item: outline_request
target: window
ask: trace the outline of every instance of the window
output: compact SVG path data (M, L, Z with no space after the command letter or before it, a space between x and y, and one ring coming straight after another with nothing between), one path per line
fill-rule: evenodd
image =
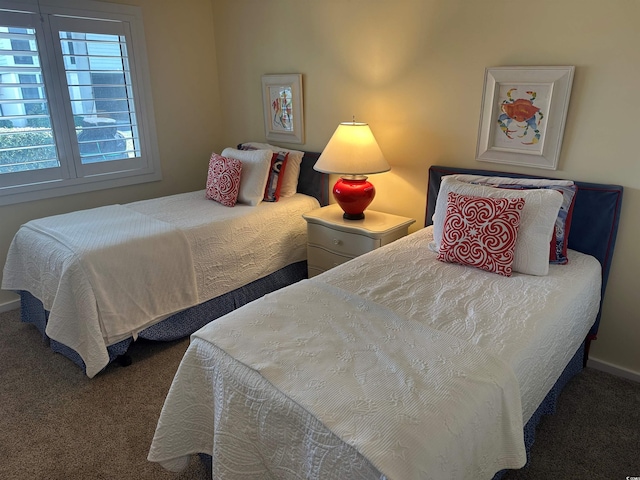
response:
M66 0L24 0L20 1L0 0L0 205L79 192L157 180L161 179L140 8L99 2Z
M14 51L30 51L30 44L28 40L11 39L11 46ZM30 56L25 56L15 55L14 60L15 64L22 64L33 65L33 58ZM24 30L22 29L9 29L9 33L18 33L17 30Z

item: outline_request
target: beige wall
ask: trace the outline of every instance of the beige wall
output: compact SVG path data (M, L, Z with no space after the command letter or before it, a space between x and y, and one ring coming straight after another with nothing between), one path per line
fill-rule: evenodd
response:
M112 2L140 6L143 12L149 67L163 177L162 181L144 184L0 207L0 264L4 264L11 240L21 224L31 219L81 209L116 203L125 203L137 200L204 188L209 155L219 136L219 102L211 1L207 0L191 0L184 2L169 0L119 0ZM0 306L17 298L12 292L0 291ZM186 2L189 8L183 8Z
M508 0L335 0L313 1L289 0L213 0L224 141L229 145L248 140L264 140L260 78L265 73L303 73L306 150L322 150L338 123L352 118L369 123L393 171L372 177L378 192L372 208L414 217L423 225L428 166L435 164L501 169L587 181L622 184L625 188L621 225L598 339L592 346L591 357L640 374L640 311L637 307L637 276L640 260L634 240L640 233L637 213L640 209L640 164L637 153L640 63L640 2L625 0ZM485 67L507 65L576 65L576 71L558 171L510 167L474 161Z

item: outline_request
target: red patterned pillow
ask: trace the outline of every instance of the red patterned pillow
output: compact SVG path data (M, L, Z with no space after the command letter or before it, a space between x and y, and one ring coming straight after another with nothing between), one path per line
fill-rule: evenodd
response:
M263 201L276 202L279 200L283 179L287 164L288 152L274 152L272 156L270 169L265 189Z
M497 198L475 197L449 192L441 244L437 258L442 261L468 265L506 276L511 276L514 253L521 212L525 204L524 198Z
M238 197L242 167L242 163L238 160L221 156L215 153L213 153L210 159L206 187L206 198L216 201L228 207L233 207L236 203Z

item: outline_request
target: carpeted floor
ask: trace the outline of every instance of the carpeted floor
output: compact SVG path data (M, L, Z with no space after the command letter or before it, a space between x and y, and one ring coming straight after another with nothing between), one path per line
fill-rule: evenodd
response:
M549 479L622 480L636 477L640 478L640 383L592 369L586 368L570 381L561 395L554 415L544 417L536 432L536 440L532 448L529 464L523 469L511 472L502 480L545 480Z
M180 360L188 344L188 339L169 343L137 342L131 351L133 365L124 368L113 364L93 379L88 379L76 365L47 348L34 326L19 323L18 310L0 313L0 478L9 480L64 479L168 479L185 480L206 478L206 471L195 455L188 469L180 474L172 474L145 460L163 402ZM539 427L530 462L526 468L506 475L506 480L549 479L623 479L640 474L640 384L588 368L570 382L562 396L556 414L545 418Z

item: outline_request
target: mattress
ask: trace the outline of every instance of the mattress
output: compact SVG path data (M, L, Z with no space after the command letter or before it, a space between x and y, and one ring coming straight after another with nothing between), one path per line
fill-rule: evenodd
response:
M28 222L17 233L10 247L5 265L2 288L28 291L41 301L49 313L46 332L49 337L75 350L83 358L88 376L92 377L109 362L106 348L179 311L228 292L306 258L306 226L301 214L319 206L315 198L300 194L272 203L264 202L255 207L240 205L228 208L206 199L203 190L149 200L76 212ZM56 224L66 226L62 233L55 228ZM123 291L130 300L122 303ZM105 234L104 224L110 225Z
M516 274L508 278L463 266L441 263L427 246L432 238L430 227L344 264L306 282L312 288L337 292L339 300L316 295L311 291L295 292L302 284L292 286L238 310L195 333L165 402L148 458L176 471L184 467L190 453L212 453L214 478L263 478L265 465L280 478L412 478L427 471L436 478L488 478L503 468L517 468L523 464L522 427L548 392L585 337L597 314L600 294L600 266L594 258L570 250L569 265L552 266L546 278ZM405 407L412 402L397 393L404 390L415 393L434 390L444 395L427 401L427 408L442 409L440 425ZM382 371L406 381L405 388L384 389L385 382L377 381L380 391L365 388ZM448 356L447 352L463 352L468 360L477 351L479 371L474 373ZM493 390L485 390L487 374L493 379L488 383L507 393L515 383L516 401L511 396L496 404ZM360 352L357 371L343 370L338 364L354 351ZM327 329L322 326L338 315L354 330L347 331L334 323ZM385 326L370 337L357 332L373 323ZM459 399L471 397L479 399L480 407L469 410ZM506 424L519 430L519 441L505 436ZM279 316L303 327L288 332ZM317 363L324 374L307 376ZM425 454L421 461L412 447L426 441L418 451ZM323 348L310 348L316 333ZM434 388L411 383L419 377ZM307 309L298 307L300 294L306 299ZM421 343L437 337L443 344ZM386 443L392 443L372 451L371 445ZM333 404L333 395L348 402ZM419 424L422 435L415 436L414 426ZM451 388L447 382L465 379ZM339 366L328 368L324 362L332 362ZM418 369L424 377L410 375ZM273 375L274 365L281 371Z

